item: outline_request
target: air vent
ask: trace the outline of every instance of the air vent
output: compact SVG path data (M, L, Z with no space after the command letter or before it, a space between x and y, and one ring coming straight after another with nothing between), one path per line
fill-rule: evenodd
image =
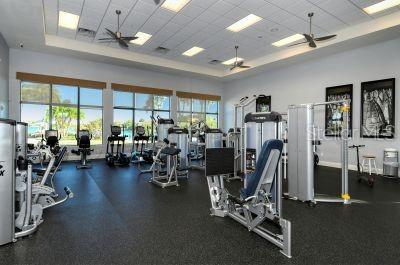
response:
M157 53L161 54L165 54L169 52L170 50L170 49L163 47L159 46L161 47L157 47L154 51Z
M84 36L87 37L95 37L96 33L96 31L85 28L80 27L79 29L78 27L78 35Z
M215 59L210 61L207 63L214 65L220 64L222 62L219 60Z

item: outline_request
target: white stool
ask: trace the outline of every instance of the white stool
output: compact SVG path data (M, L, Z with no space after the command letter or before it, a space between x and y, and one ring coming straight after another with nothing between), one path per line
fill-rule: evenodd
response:
M375 173L378 174L376 164L375 156L371 155L363 155L362 165L363 173L368 166L368 172L370 176L372 173L372 165L373 165Z

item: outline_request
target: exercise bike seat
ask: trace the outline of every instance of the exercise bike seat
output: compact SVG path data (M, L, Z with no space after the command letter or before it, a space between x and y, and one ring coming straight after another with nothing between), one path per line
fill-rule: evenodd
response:
M163 154L171 156L175 156L179 154L181 151L182 150L177 148L171 147L166 147L160 152Z
M268 167L266 170L265 166L276 168L278 164L272 165L274 164L267 165L267 162L271 154L271 151L275 149L275 150L279 151L279 157L281 156L283 147L283 142L280 140L267 140L263 145L259 155L259 158L256 164L255 171L250 174L246 176L246 180L247 186L246 188L242 188L240 191L241 198L245 199L249 197L257 195L256 192L260 182L264 176L263 177L263 173L268 173ZM273 183L275 174L271 174L273 175L268 176L267 183ZM276 162L279 163L279 158Z

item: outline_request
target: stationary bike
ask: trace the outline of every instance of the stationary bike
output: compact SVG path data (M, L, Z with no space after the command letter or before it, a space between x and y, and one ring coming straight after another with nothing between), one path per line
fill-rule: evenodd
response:
M92 134L90 134L88 130L79 130L78 135L74 135L77 141L78 150L71 150L71 153L78 155L80 155L81 159L80 160L80 164L75 167L78 169L82 169L91 168L92 166L89 162L88 164L87 156L91 154L92 151L93 153L93 149L90 148L91 143L90 142L92 138Z
M348 147L352 149L354 148L356 149L357 159L357 175L358 181L359 183L364 182L369 186L372 188L374 185L375 178L372 175L364 174L362 166L359 160L359 148L365 147L365 145L353 145Z

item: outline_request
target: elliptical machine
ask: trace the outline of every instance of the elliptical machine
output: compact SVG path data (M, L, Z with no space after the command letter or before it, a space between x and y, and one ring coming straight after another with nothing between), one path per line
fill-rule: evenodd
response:
M78 150L71 150L71 154L72 153L76 155L80 155L80 164L75 166L78 169L83 169L90 168L93 166L87 161L87 156L91 154L92 151L93 153L93 149L89 148L91 147L91 143L90 142L92 138L92 134L90 134L88 130L79 130L78 134L75 137L77 141Z
M141 126L136 126L135 131L136 129L136 135L135 133L134 139L133 150L131 154L131 162L136 164L141 162L148 163L152 163L153 161L153 150L149 149L147 149L147 146L150 140L150 136L146 134L145 127Z
M107 138L107 143L106 156L105 158L107 163L110 167L119 166L127 166L131 163L128 157L124 152L126 136L125 137L123 130L123 126L122 128L119 126L111 125L111 134L112 135ZM116 150L114 150L115 145L116 146Z

